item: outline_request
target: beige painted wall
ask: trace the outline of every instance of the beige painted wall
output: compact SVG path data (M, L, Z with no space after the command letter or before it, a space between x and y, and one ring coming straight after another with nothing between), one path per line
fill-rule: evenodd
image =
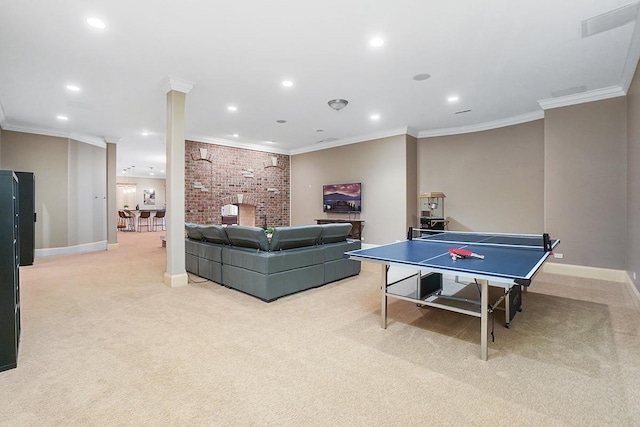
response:
M136 205L139 205L140 209L166 209L166 180L162 178L158 178L126 177L120 176L116 178L117 184L122 184L135 185L136 189L135 196L130 199L134 201L129 206L130 209L134 209ZM144 205L144 189L148 190L155 189L155 205ZM118 209L123 209L125 203L124 198L120 191L116 193L116 204Z
M67 246L73 246L107 240L106 222L106 149L73 140L69 140L68 147L69 152L68 185L68 233Z
M638 289L640 290L640 75L636 70L636 74L629 89L627 97L628 128L627 167L627 213L628 229L627 233L628 237L626 254L627 258L626 270ZM633 273L636 273L636 280L633 279Z
M35 249L63 247L69 246L67 240L68 232L68 190L68 139L8 131L2 131L2 168L35 173L35 195L37 220L35 226Z
M405 135L369 141L291 156L291 225L313 224L316 218L348 218L347 214L327 214L322 212L322 184L328 184L362 182L362 212L358 217L364 220L363 238L366 243L379 244L388 243L405 238L408 225L406 221L407 215L407 143Z
M626 261L624 250L627 246L627 124L626 97L617 98L548 110L545 113L545 208L546 230L553 236L560 238L562 242L555 252L564 254L564 259L553 261L577 265L616 269L624 269Z
M525 233L544 233L543 201L544 127L542 120L481 132L440 137L418 139L418 193L445 192L445 215L450 221L449 230L460 230Z

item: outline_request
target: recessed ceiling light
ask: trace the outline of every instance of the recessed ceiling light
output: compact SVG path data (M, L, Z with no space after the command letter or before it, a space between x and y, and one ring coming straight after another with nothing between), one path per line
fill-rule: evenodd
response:
M147 131L143 131L140 133L144 136L148 136L149 134L149 132Z
M423 81L428 79L431 77L430 74L425 73L421 73L414 76L413 79L417 81Z
M165 170L162 170L159 172L164 173L165 173Z
M239 137L239 134L236 133L231 136L238 138L236 137Z
M227 110L230 111L237 111L237 107L232 105L231 105L227 107Z
M384 44L384 40L383 39L379 37L376 37L370 40L370 45L373 47L379 47L383 45Z
M451 96L447 98L449 102L454 102L459 100L459 97L457 96Z
M374 114L370 116L370 119L373 120L378 120L380 119L380 115L378 114Z
M76 92L80 91L80 88L78 86L72 85L68 85L67 84L66 89L70 91Z
M93 17L87 19L87 23L91 26L98 29L102 29L106 28L106 24L101 20L97 18Z
M273 141L268 140L263 142L266 142L264 143L271 144L275 144L275 142Z
M291 87L293 86L293 82L289 80L286 80L282 82L282 86L287 87Z
M68 119L68 117L63 115L59 115L58 114L57 119L63 121L67 121Z

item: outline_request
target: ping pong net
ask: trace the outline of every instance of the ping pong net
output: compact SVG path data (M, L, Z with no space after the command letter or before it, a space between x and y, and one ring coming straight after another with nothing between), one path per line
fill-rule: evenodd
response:
M547 232L539 235L533 234L489 233L485 232L467 232L444 230L422 229L409 227L407 240L420 240L428 242L434 242L447 243L455 245L494 246L528 249L538 249L547 252L552 252L553 243Z

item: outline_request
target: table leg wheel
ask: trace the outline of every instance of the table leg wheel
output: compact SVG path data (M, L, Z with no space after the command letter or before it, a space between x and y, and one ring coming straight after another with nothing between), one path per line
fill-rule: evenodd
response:
M505 326L507 329L510 329L510 323L506 323Z

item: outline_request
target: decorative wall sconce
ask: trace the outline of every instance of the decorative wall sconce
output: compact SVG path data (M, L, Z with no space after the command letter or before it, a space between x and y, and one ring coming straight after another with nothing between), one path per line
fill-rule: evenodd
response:
M273 167L281 169L283 169L283 167L279 164L279 160L278 157L274 156L271 156L267 162L266 161L264 167L267 168Z
M209 152L207 148L200 148L191 152L191 156L192 160L196 161L203 160L212 163L213 157L213 153Z

